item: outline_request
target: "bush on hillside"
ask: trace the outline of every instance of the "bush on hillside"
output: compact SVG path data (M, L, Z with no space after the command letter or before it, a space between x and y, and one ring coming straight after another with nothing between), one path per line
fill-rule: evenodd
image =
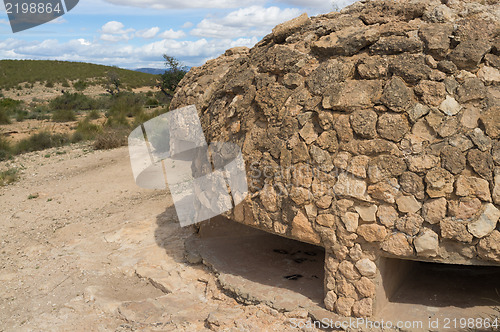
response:
M14 148L14 152L17 154L35 151L39 151L50 148L63 146L69 142L68 136L64 134L52 134L48 132L44 131L39 133L34 134L29 137L18 142Z
M57 97L50 101L49 105L51 109L58 110L90 110L95 108L96 104L95 100L89 97L79 93L63 93L62 95Z
M97 136L93 146L96 150L100 150L117 148L123 146L127 144L127 138L128 132L123 130L118 130L108 129L103 132Z
M66 122L75 121L76 119L76 115L74 111L72 110L63 109L59 109L55 111L54 111L52 115L52 121L57 122Z

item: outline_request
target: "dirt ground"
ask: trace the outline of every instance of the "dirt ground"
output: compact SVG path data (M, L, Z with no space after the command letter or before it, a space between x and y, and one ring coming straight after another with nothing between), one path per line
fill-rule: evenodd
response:
M252 330L273 331L292 330L290 321L308 321L307 312L299 311L283 314L264 305L242 305L220 291L213 274L202 265L190 265L184 257L184 240L193 233L193 228L179 228L172 203L166 192L145 190L136 186L132 176L126 147L109 151L93 151L88 144L75 145L17 156L14 160L0 163L0 169L15 167L20 169L20 181L0 189L0 331L200 331L207 330L248 331Z

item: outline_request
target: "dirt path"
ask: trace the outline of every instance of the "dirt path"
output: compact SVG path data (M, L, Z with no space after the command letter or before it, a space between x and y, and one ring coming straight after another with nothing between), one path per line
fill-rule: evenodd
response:
M219 291L213 275L202 265L190 265L184 258L184 240L193 232L191 228L179 228L172 205L165 192L144 190L136 186L132 177L126 148L109 151L93 151L85 144L23 155L8 163L0 163L0 169L14 166L23 168L19 182L0 189L0 331L178 331L227 330L231 329L281 331L291 330L290 320L307 319L307 313L297 312L282 314L263 305L244 306Z

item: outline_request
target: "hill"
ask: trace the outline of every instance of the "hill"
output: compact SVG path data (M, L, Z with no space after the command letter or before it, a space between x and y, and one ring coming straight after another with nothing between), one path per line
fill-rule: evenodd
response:
M22 83L48 82L53 83L63 83L67 81L73 81L80 80L87 81L92 80L97 83L103 82L106 78L108 72L112 71L117 73L121 81L125 86L133 88L144 86L149 86L155 83L157 77L151 74L108 66L79 62L54 61L50 60L0 60L0 89L6 89L13 88Z

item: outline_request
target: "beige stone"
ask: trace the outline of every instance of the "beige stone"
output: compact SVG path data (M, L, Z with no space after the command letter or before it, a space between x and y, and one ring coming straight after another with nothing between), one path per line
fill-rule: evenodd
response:
M331 214L322 214L317 216L316 221L319 224L326 227L332 227L335 223L335 216Z
M377 216L381 224L382 224L388 228L393 228L395 223L398 218L398 213L394 207L390 205L382 205L378 207Z
M358 301L353 305L352 310L353 314L357 317L368 318L366 317L371 317L373 313L373 302L372 298L365 298Z
M375 222L376 218L377 206L375 205L363 206L365 205L359 205L355 207L356 212L357 212L363 221L368 222Z
M354 285L359 294L363 297L370 298L368 297L373 297L375 294L375 286L373 282L369 279L365 277L361 277L360 279L354 282Z
M346 230L350 232L356 232L356 231L358 227L359 219L359 215L356 213L350 212L346 212L341 218L343 223L344 223Z
M377 269L377 268L374 262L367 258L366 258L358 260L355 265L358 270L361 274L362 275L366 277L371 278L375 276Z
M357 179L345 173L341 173L338 177L337 183L335 184L334 189L336 194L342 196L346 196L356 198L365 201L371 201L371 199L367 193L367 183L363 180Z
M393 255L401 257L407 257L413 255L413 249L409 243L407 237L402 233L393 233L382 243L381 248L385 251Z
M446 218L440 221L441 236L444 238L451 239L467 243L472 243L473 237L467 230L466 223L456 220L451 219L453 218Z
M307 122L304 126L299 132L300 135L305 142L308 145L315 141L318 137L318 135L315 130L314 128L314 124L311 122Z
M460 175L457 179L456 184L456 195L464 197L471 196L475 196L482 200L487 202L491 202L491 197L489 188L489 184L487 180L475 177L469 176Z
M430 229L425 228L422 233L415 238L414 243L415 248L417 252L417 256L428 257L435 257L438 255L439 245L439 236L435 232Z
M449 116L451 116L455 115L461 110L462 106L452 97L448 95L444 101L443 100L439 106L439 109L444 113Z
M375 184L370 185L367 189L367 193L374 199L380 200L389 203L394 203L397 197L400 193L400 187L397 178L390 178L381 181Z
M276 191L275 191L273 186L269 184L266 184L260 193L260 198L262 203L266 209L266 210L270 212L274 212L278 210L277 203L277 196Z
M483 66L477 73L478 78L479 78L487 85L495 85L500 84L500 71L496 68L491 67L487 66Z
M495 230L488 236L483 238L479 241L478 248L478 253L481 258L499 263L500 263L500 231Z
M409 170L413 172L421 173L433 168L439 165L439 158L433 155L418 155L416 156L409 156L408 158L409 166Z
M449 215L454 218L460 220L469 220L478 214L482 207L482 203L478 198L474 197L473 198L467 197L469 198L463 198L459 200L449 200L448 205Z
M412 128L411 133L416 137L423 141L427 141L431 142L435 140L436 138L436 134L433 128L430 127L426 120L422 118L416 122ZM426 115L428 113L426 113L422 115Z
M337 284L337 288L338 296L341 296L354 299L356 300L360 298L353 283L350 282L342 279L343 280L339 280Z
M352 260L356 262L362 258L363 254L362 248L361 247L359 243L356 243L349 251L349 255Z
M298 17L278 25L272 30L274 38L277 42L281 42L285 40L287 36L291 34L296 31L302 27L311 23L310 19L306 13L304 13Z
M293 187L290 191L290 198L298 205L304 205L308 203L309 203L312 198L312 194L311 193L308 189L300 187Z
M495 204L500 205L500 173L494 176L494 186L492 195L493 201Z
M497 120L500 118L500 105L493 105L486 110L481 116L481 121L484 125L488 136L493 139L497 139L500 138L500 121Z
M423 216L425 221L431 224L437 224L446 217L447 205L447 200L442 197L441 198L430 200L424 203L423 208Z
M397 205L400 212L407 213L415 213L421 209L422 204L412 195L410 196L401 196L398 198L396 200Z
M356 156L351 159L351 160L349 165L347 169L348 172L360 178L366 178L367 174L367 168L370 158L366 156Z
M325 209L329 208L332 202L332 197L328 195L324 195L326 196L322 196L321 198L316 201L316 206L317 204L318 208Z
M427 194L433 198L445 196L453 192L453 187L454 179L453 175L444 169L437 166L426 174L425 180L427 184Z
M479 109L475 107L468 107L462 112L461 123L464 127L466 127L472 129L477 128L479 119L481 114Z
M496 228L498 219L500 218L500 210L496 208L492 203L486 203L484 210L477 220L472 223L468 224L467 228L471 234L478 238L482 238L488 235Z
M333 311L335 308L335 304L337 300L337 296L335 292L333 291L328 291L326 295L324 301L325 306L327 310Z
M384 240L387 235L387 231L385 227L380 225L372 224L366 224L358 226L357 230L357 234L358 234L364 238L367 242L379 242Z
M350 261L346 260L343 261L339 263L339 270L342 274L347 280L356 280L360 278L360 274L357 271L354 266Z
M352 308L355 302L355 300L351 298L341 297L336 301L335 307L337 312L338 313L343 316L351 316L352 310Z
M304 206L307 216L307 217L312 218L316 217L318 213L316 205L312 204L309 204Z
M398 219L395 224L396 228L401 231L409 235L413 236L419 233L421 227L424 221L424 220L420 215L412 213L410 213Z
M294 238L299 239L302 241L307 242L314 244L320 244L320 238L318 234L314 230L310 222L306 216L300 211L299 211L292 221L292 229L291 234Z

